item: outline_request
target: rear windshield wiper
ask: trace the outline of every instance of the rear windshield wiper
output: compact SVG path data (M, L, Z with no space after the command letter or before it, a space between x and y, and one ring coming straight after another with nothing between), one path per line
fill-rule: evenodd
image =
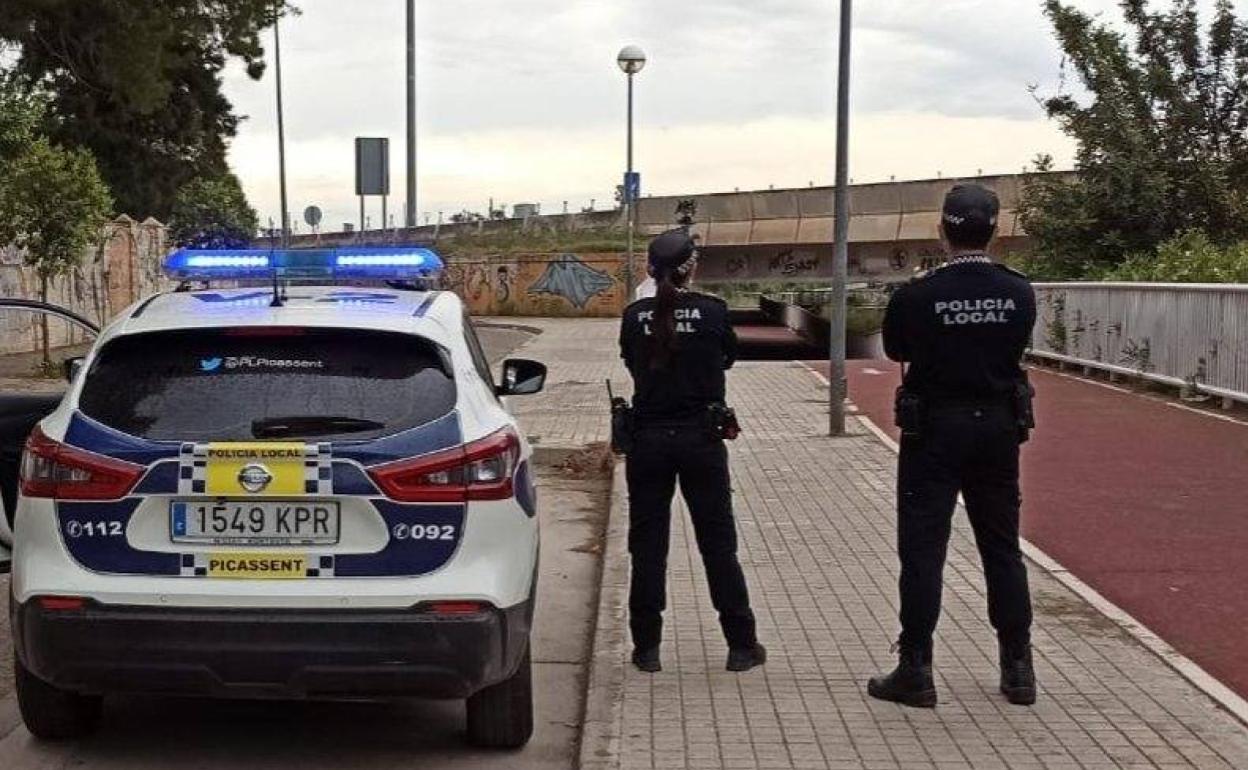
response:
M373 431L387 427L384 423L371 420L341 416L328 416L310 415L308 416L276 417L256 420L251 423L252 435L256 438L276 438L294 436L319 436Z

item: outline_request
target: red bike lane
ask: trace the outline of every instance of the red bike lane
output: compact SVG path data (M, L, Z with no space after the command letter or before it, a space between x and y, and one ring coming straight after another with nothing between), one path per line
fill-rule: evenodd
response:
M1023 456L1023 531L1027 539L1240 695L1248 698L1248 425L1190 411L1166 401L1039 369L1031 375L1037 390L1037 429ZM892 398L900 377L897 365L887 361L851 362L849 372L851 399L871 420L894 436ZM814 366L827 373L826 361Z

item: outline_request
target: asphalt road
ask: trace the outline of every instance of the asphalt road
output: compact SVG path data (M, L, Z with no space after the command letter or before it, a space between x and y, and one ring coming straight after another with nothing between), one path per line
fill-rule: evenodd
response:
M403 767L544 769L574 767L599 579L602 529L608 504L609 479L593 471L593 462L574 463L572 468L539 461L543 547L534 646L536 733L529 746L518 752L485 752L468 749L463 742L463 706L461 702L384 701L374 702L260 702L118 697L107 700L101 733L86 740L56 745L37 743L21 725L6 664L0 682L0 769L17 770L70 767L135 770L172 767L333 769ZM482 329L483 343L495 361L529 338L527 332L505 329ZM7 613L0 617L0 656L9 655ZM8 578L4 577L0 587L7 594Z
M1217 413L1197 413L1170 399L1036 369L1032 377L1037 390L1037 430L1023 454L1023 532L1025 537L1241 696L1248 697L1248 596L1244 556L1248 551L1248 424L1221 418ZM880 427L894 434L891 398L900 376L894 363L851 362L849 373L851 400Z

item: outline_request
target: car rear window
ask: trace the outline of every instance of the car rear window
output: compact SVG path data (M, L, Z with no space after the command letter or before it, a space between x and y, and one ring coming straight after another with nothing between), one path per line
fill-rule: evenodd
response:
M78 406L86 415L116 430L153 440L216 441L265 439L367 440L422 425L450 413L456 402L456 388L445 353L432 342L410 335L354 329L303 329L242 328L238 329L172 331L120 337L105 346L87 374Z

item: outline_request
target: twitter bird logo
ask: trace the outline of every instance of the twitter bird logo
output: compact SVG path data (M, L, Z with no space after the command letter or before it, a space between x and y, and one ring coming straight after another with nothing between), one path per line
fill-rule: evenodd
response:
M223 358L217 357L219 358L205 359L201 359L201 372L213 372L220 368L223 362Z

